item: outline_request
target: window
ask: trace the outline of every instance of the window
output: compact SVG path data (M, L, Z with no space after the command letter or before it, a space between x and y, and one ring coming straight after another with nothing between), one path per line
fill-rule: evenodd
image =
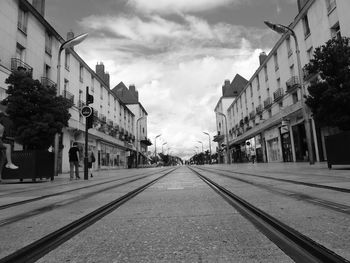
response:
M108 106L110 106L110 94L108 92Z
M64 93L66 93L66 92L69 88L69 81L66 79L64 79Z
M261 103L261 96L259 96L258 98L259 106Z
M290 76L295 76L295 71L294 64L292 64L289 69L290 69Z
M306 37L308 37L310 34L310 29L307 15L305 15L302 20L303 21L304 35Z
M17 26L19 30L20 30L24 33L27 33L27 27L28 17L28 13L22 9L20 8L19 7L18 14L18 22Z
M309 62L313 57L313 47L309 48L307 51L307 56Z
M267 71L267 67L265 64L264 68L265 80L266 81L268 81L268 75Z
M104 85L100 84L100 99L103 100L103 90L104 92L103 86Z
M250 84L250 94L252 98L253 96L253 88L251 82Z
M261 89L260 88L260 84L259 77L257 74L256 78L257 82L257 90Z
M65 69L69 71L70 65L70 55L69 50L66 49L65 52Z
M91 77L91 83L90 90L93 94L94 92L94 78L92 74Z
M82 64L80 64L79 73L79 78L80 82L83 82L83 77L84 69Z
M24 62L25 62L25 48L19 44L17 42L16 49L16 58Z
M297 103L298 101L298 96L297 92L294 92L292 95L293 104Z
M277 78L277 89L281 88L281 82L280 78Z
M272 109L268 110L268 117L271 118L272 116L272 110L270 110Z
M276 72L279 68L278 61L277 53L274 53L273 57L274 57L275 70Z
M334 38L341 38L341 35L339 22L338 22L332 27L331 28L331 37Z
M335 9L336 5L336 0L326 0L327 8L328 13L329 13Z
M267 93L267 97L270 97L270 89L268 88L266 89Z
M286 42L287 47L288 57L290 57L293 53L293 52L291 48L291 41L290 37L291 36L287 37Z
M45 34L45 52L49 55L51 56L52 50L52 37L47 31Z

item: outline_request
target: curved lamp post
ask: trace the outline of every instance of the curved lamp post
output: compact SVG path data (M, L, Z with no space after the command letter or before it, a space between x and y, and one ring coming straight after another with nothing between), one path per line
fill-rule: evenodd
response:
M157 157L156 158L157 154L156 149L157 151L156 146L156 139L162 135L160 134L156 136L154 140L155 142L155 160Z
M136 122L136 169L138 166L138 162L139 160L138 161L139 147L139 135L138 131L139 131L138 127L139 121L146 118L146 116L145 116L138 118Z
M164 154L163 151L163 146L167 144L167 142L164 142L162 145L162 154Z
M210 155L209 164L211 164L211 154L212 156L211 147L211 141L210 134L206 132L202 132L207 135L208 135L209 139L209 151Z
M309 162L310 164L314 164L314 151L312 145L312 140L311 127L310 120L308 114L306 110L306 106L304 101L305 89L303 78L303 74L301 64L299 47L296 35L294 31L289 27L279 24L274 24L268 21L264 21L265 24L271 29L276 32L280 34L285 34L289 32L292 36L294 38L295 44L298 68L298 75L300 83L301 88L300 89L302 112L303 115L306 134L306 138L308 151L309 155Z
M66 41L62 43L59 49L58 55L57 70L57 74L56 93L58 97L60 94L60 80L61 60L61 52L65 49L70 48L81 43L81 42L85 40L88 35L88 33L84 33ZM54 175L58 175L58 165L59 139L59 135L57 132L55 135L55 140L54 145L55 143L54 150ZM50 179L53 180L53 177Z
M227 121L226 115L220 112L215 112L219 115L223 116L225 121L226 135L225 133L226 141L226 150L227 160L228 164L231 164L231 160L229 150L228 132Z

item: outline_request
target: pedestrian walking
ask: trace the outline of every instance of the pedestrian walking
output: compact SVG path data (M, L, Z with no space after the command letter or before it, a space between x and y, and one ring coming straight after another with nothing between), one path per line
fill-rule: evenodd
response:
M93 177L92 171L92 165L95 161L95 157L93 152L91 151L89 151L88 158L88 169L91 169L90 172L90 177Z
M75 170L75 175L76 179L80 179L79 172L79 167L80 155L79 157L80 152L78 147L78 143L76 142L74 142L72 146L69 150L69 154L70 170L70 179L71 181L74 177L74 168Z

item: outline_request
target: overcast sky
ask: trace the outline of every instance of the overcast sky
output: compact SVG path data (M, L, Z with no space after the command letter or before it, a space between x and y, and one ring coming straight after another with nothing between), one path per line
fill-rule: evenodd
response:
M164 151L169 147L169 152L184 158L192 156L195 150L202 150L199 141L203 142L205 150L208 149L208 137L203 131L209 132L212 138L216 133L214 108L221 95L221 87L226 79L232 80L237 72L248 80L258 67L258 54L263 51L268 52L280 37L263 24L263 20L289 25L297 14L297 0L85 0L46 0L46 18L64 38L71 29L76 35L88 31L89 37L75 49L93 70L97 63L102 61L110 75L112 88L122 80L126 86L134 83L139 93L140 101L148 113L148 136L153 144L149 150L154 151L154 137L159 134L163 135L157 139L158 153L164 142ZM213 153L217 143L212 143Z

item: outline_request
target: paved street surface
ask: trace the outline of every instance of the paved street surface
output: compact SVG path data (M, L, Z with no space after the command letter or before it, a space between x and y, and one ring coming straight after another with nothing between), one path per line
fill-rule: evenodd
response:
M70 181L67 174L59 175L53 182L47 181L36 183L0 183L0 204L2 210L0 216L0 259L81 217L115 199L175 168L175 170L118 208L41 258L38 262L294 262L291 258L267 237L238 210L219 195L186 166L140 169L100 171L87 181L79 180ZM350 225L349 192L340 191L336 189L350 189L350 167L335 167L330 171L324 163L311 166L306 163L244 164L201 166L191 167L255 206L346 259L350 260ZM4 207L4 205L30 199L42 196L40 200Z

